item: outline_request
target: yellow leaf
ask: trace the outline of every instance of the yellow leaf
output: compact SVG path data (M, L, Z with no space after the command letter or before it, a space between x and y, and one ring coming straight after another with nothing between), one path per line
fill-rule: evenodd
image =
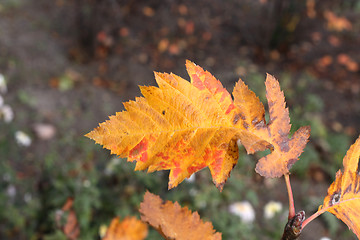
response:
M144 196L144 201L140 205L141 219L155 228L168 239L181 240L221 240L221 233L216 233L211 223L209 222L203 222L197 212L192 212L186 207L182 208L177 202L173 203L169 201L163 203L162 199L159 196L146 192Z
M239 126L240 123L243 128L247 130L246 133L240 133L241 144L242 143L246 149L248 154L254 153L258 151L263 151L269 147L269 143L258 137L253 132L260 128L266 128L265 115L265 110L263 105L255 94L255 93L248 89L248 88L240 78L235 87L233 93L235 106L238 108L237 115L235 115L233 122L235 122L235 126Z
M148 228L146 224L139 220L138 220L134 217L128 217L124 218L120 223L120 219L117 217L112 220L112 221L108 229L107 230L106 235L101 239L104 240L141 240L145 239L148 233Z
M159 87L141 87L141 91L144 97L136 98L136 101L131 101L123 104L127 111L120 112L86 135L121 157L128 157L129 161L137 160L136 170L142 170L148 168L149 172L170 169L169 188L175 187L185 178L189 177L195 172L207 166L209 166L215 185L221 190L238 158L238 149L235 136L242 129L234 129L233 119L236 109L230 95L217 79L194 64L187 61L187 68L191 78L191 83L173 74L154 73Z
M360 177L359 168L360 146L360 136L352 146L351 146L343 160L343 165L344 167L343 171L339 170L336 174L336 179L329 188L327 196L325 197L323 205L319 207L319 211L324 211L325 210L330 212L343 221L357 236L360 240Z
M169 188L175 187L186 178L190 177L194 173L206 167L210 169L214 183L221 191L238 159L238 152L237 139L243 144L249 154L269 148L273 148L274 152L258 164L257 171L262 175L268 177L277 177L287 173L292 164L296 161L307 141L309 134L309 128L301 128L290 140L288 136L290 128L288 111L285 107L284 96L276 79L269 75L266 82L270 113L270 123L266 125L264 115L265 111L263 105L252 91L240 80L236 85L233 92L234 100L220 82L208 72L188 60L186 66L191 82L185 80L173 74L155 73L155 78L159 87L147 86L140 87L143 97L124 103L126 110L117 114L86 135L97 142L121 157L127 157L129 161L136 161L135 170L142 170L146 169L150 172L162 170L170 170L169 181Z

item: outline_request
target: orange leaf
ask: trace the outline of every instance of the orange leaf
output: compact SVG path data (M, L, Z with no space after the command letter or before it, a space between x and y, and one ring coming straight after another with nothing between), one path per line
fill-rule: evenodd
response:
M308 141L310 134L310 127L308 126L299 128L289 140L288 136L291 128L290 122L289 111L286 107L284 94L281 90L278 81L272 76L268 74L265 83L269 109L269 122L266 128L263 127L253 130L258 136L266 141L271 145L270 149L273 151L268 155L260 159L256 166L256 172L265 177L279 177L288 173L291 166L295 163L305 147Z
M214 76L188 60L186 66L192 82L188 82L175 74L155 73L155 77L159 87L140 87L143 97L124 103L126 110L117 114L86 135L121 157L127 157L129 161L137 161L135 170L143 170L148 168L149 172L164 170L170 170L169 181L169 188L175 187L182 181L203 168L209 167L214 182L221 191L238 158L238 147L235 141L240 140L250 154L270 147L275 151L262 161L257 169L260 174L267 177L277 177L288 172L289 168L297 159L305 145L309 134L309 128L302 128L289 140L288 136L290 128L288 111L285 107L284 96L280 89L278 82L272 76L268 75L266 83L270 109L270 124L266 125L264 115L265 111L263 105L252 91L240 80L234 88L234 102L229 93Z
M112 221L107 231L105 236L101 239L104 240L141 240L145 239L148 233L148 229L146 224L139 220L138 220L134 217L127 217L123 219L120 223L120 219L117 217L112 220Z
M325 197L323 205L319 207L319 211L326 211L330 212L343 221L357 236L360 240L360 171L359 167L360 147L360 136L352 146L351 146L343 160L344 171L339 170L336 174L336 179L329 188L327 196Z
M239 126L239 124L248 131L240 133L241 142L244 146L249 154L255 153L257 151L262 151L268 148L269 144L265 141L254 134L253 134L257 129L266 127L265 118L265 110L263 105L255 94L255 93L248 89L248 88L240 78L235 87L233 93L235 106L238 108L237 114L234 115L233 122L235 126Z
M164 236L168 239L181 240L221 240L221 233L216 233L211 223L209 222L203 222L197 212L192 213L187 207L182 208L177 202L173 203L168 200L165 204L159 196L146 192L144 196L144 201L140 205L141 219L154 227Z
M215 184L221 190L238 158L238 148L235 135L243 130L236 112L231 96L213 76L191 62L187 62L187 69L191 78L191 83L173 74L154 73L159 87L141 87L141 92L145 96L123 104L127 110L110 117L110 120L100 124L100 126L86 135L121 157L128 157L129 161L137 160L136 170L143 170L147 168L149 172L170 169L169 188L175 187L186 178L205 167L209 167ZM237 122L240 127L239 129L233 127Z

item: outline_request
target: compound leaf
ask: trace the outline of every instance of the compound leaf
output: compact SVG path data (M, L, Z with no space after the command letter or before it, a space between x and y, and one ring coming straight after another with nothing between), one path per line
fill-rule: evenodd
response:
M121 157L127 157L129 161L136 161L135 170L142 170L146 169L150 172L162 170L170 170L169 181L169 188L176 187L180 182L189 177L194 173L206 167L210 169L214 183L221 191L238 159L238 139L243 144L249 154L269 148L274 150L271 154L260 160L256 168L257 172L266 177L278 177L288 172L291 166L295 162L305 146L310 132L308 127L299 129L290 140L288 136L290 127L288 110L285 106L284 96L276 79L268 75L266 82L270 114L270 123L266 125L263 105L252 91L240 80L236 85L233 92L234 100L220 82L208 72L188 60L186 66L192 82L188 82L175 74L155 73L155 78L159 87L147 86L140 87L143 97L124 103L126 111L117 113L86 136L94 140Z

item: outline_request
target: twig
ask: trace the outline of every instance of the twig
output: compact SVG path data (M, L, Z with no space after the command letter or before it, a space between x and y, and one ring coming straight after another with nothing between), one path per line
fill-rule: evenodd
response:
M294 217L290 219L289 219L284 229L284 232L282 237L281 240L297 240L299 237L301 233L302 229L302 224L305 218L305 212L303 211L299 211L301 212L296 213Z

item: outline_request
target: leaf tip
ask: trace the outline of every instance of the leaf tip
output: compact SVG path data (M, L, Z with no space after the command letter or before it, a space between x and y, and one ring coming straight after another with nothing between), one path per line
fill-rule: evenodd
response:
M226 182L225 180L224 182L223 182L216 184L217 189L218 189L221 193L223 189Z
M151 197L155 194L153 194L148 190L147 189L144 195L144 200L147 198Z
M268 73L266 73L266 78L265 83L267 96L270 94L271 93L277 95L281 94L280 98L284 98L284 94L281 90L279 81L272 75ZM269 101L269 98L267 97L268 98Z
M163 73L155 71L153 72L155 80L158 80L156 79L161 78L161 74Z
M98 126L98 127L94 129L88 133L84 135L86 137L90 139L95 141L97 143L101 143L102 135L98 132L103 129L100 127L102 126Z
M310 125L308 125L306 126L300 127L305 130L302 130L307 133L308 136L310 136L311 130L311 126Z
M86 137L92 139L92 132L92 131L85 134L84 133L84 137Z
M195 66L197 65L193 62L187 59L186 60L186 64L185 62L186 67Z
M272 75L268 73L266 73L266 81L274 81L278 82L278 80Z

